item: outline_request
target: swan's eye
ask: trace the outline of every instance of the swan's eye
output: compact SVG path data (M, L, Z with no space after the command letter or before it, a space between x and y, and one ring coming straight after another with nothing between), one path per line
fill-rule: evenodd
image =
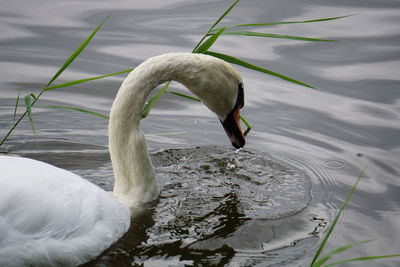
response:
M243 83L239 83L238 88L238 93L236 102L235 106L235 110L237 108L243 108L244 104L244 94Z

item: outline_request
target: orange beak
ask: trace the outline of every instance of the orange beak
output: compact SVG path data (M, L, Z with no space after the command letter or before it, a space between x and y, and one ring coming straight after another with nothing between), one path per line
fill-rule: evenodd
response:
M240 124L240 108L236 107L232 112L228 114L227 118L223 121L221 121L222 124L227 134L230 139L233 146L238 149L243 147L245 144L245 140Z

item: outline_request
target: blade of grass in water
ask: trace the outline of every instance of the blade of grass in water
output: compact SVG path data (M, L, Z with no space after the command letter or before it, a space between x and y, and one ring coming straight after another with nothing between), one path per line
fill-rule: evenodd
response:
M326 265L323 265L323 267L329 267L345 263L359 261L371 260L387 258L400 257L400 254L392 254L388 255L372 256L367 257L363 257L347 259L333 262Z
M84 41L72 54L66 61L63 65L57 72L50 80L46 86L42 90L34 100L30 102L30 106L32 107L37 101L45 91L45 88L49 87L66 68L75 60L88 44L110 16L106 17ZM17 126L28 113L27 109L14 124L3 138L0 143L0 146L4 144L10 135Z
M158 102L160 98L166 91L170 84L170 82L167 82L147 103L144 108L142 112L141 119L147 117L151 110Z
M328 228L326 233L323 238L321 243L316 253L313 258L312 262L311 263L311 267L316 262L326 245L326 244L332 233L345 207L346 207L352 196L365 172L365 169L363 169L357 178L356 182L355 183L348 194L346 198L340 207L339 210L330 226Z
M246 68L252 69L261 72L277 77L296 84L311 88L316 89L316 88L308 84L299 81L284 75L274 72L270 70L259 67L239 59L231 56L214 52L208 51L204 54L206 54L219 58L228 62L242 66Z
M19 89L15 105L14 110L13 117L15 122L17 110L19 105L20 95L21 89Z
M321 22L326 21L335 20L351 16L352 15L347 15L343 16L334 17L315 19L312 20L296 21L278 22L262 23L241 24L229 26L226 28L229 29L237 27L248 27L267 26L271 26L289 24L299 24L308 23ZM209 32L214 32L219 30L219 28L216 28Z
M198 47L199 47L210 32L213 31L214 27L221 22L223 18L231 12L231 11L236 5L240 0L236 0L226 11L222 14L210 28L207 32L201 39L197 44L193 50L192 51L192 52L196 51ZM220 29L216 30L219 31Z
M221 28L218 32L214 34L204 42L196 49L192 52L195 53L203 53L207 52L210 47L211 47L224 31L225 29L226 28Z
M173 91L169 92L169 93L182 97L195 101L200 102L202 101L198 98L185 94L174 91Z
M225 16L229 14L233 8L237 5L240 0L236 0L227 10L223 13L211 27L210 30L214 29L214 27L222 21Z
M319 267L323 264L334 255L345 251L354 247L355 246L367 243L373 241L372 239L370 240L366 240L355 242L352 243L344 246L342 246L331 251L329 253L322 257L317 260L312 266L313 267Z
M257 26L268 26L272 25L289 24L297 24L308 23L321 22L326 21L335 20L351 16L352 15L345 15L343 16L331 17L327 18L323 18L310 20L298 21L279 22L265 23L260 23L246 24L242 24L231 26L234 27L238 27Z
M335 217L332 223L328 228L326 233L309 267L329 267L345 263L357 261L373 260L378 259L397 257L400 257L400 254L381 255L375 256L370 256L354 258L346 259L324 264L328 260L334 255L340 253L349 249L355 246L363 244L373 240L366 240L352 243L335 249L329 252L323 257L319 257L324 249L328 240L337 224L338 220L342 213L344 209L348 204L352 196L365 172L365 167L361 172L346 198L340 207L338 212Z
M244 117L240 115L240 119L246 126L247 127L243 134L244 136L248 136L246 135L251 131L252 127Z
M105 119L108 119L109 117L105 115L99 113L84 109L80 108L67 106L57 105L48 105L44 106L37 106L35 107L42 108L48 108L57 109L72 110L81 112L92 115Z
M134 69L128 69L126 70L125 70L109 74L99 76L83 79L73 81L48 87L47 86L44 90L46 91L53 90L58 88L67 87L91 81L103 78L117 75L129 72L130 72Z
M29 94L24 97L25 106L32 129L33 134L34 132L34 136L36 136L36 128L33 120L32 113L32 97L34 100L37 99L35 95L33 94Z
M302 41L322 42L333 42L337 40L321 39L313 38L297 36L293 36L274 34L265 33L246 31L231 31L229 32L223 32L223 34L228 35L250 36L259 37L264 37L273 38L286 39Z
M52 84L54 80L56 80L59 76L79 55L86 47L95 35L109 18L112 15L108 15L96 28L80 45L67 59L61 67L57 72L50 80L46 86L47 87Z

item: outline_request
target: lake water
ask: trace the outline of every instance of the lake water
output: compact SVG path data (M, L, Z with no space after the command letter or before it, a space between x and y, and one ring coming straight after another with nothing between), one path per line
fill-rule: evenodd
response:
M267 1L241 1L222 24L227 25L247 23L303 20L346 15L352 16L333 21L259 28L262 32L340 40L336 42L308 42L254 37L222 36L211 50L231 55L313 85L320 90L315 90L293 84L274 77L239 67L244 78L246 104L242 113L253 126L244 151L235 152L214 115L201 105L169 94L165 95L143 124L162 190L159 202L134 219L131 228L124 237L87 266L248 266L307 266L324 232L362 169L367 166L366 173L328 244L329 249L356 241L370 239L375 241L354 248L343 254L339 259L400 252L400 123L400 72L399 25L400 3L396 1L310 1ZM0 134L4 135L12 123L15 100L20 88L22 97L32 91L37 94L82 40L108 15L113 14L87 48L59 79L59 83L115 72L136 66L149 57L168 52L190 52L202 35L232 1L185 1L181 0L115 1L16 1L5 1L0 11ZM113 177L107 149L107 121L78 112L35 108L33 116L37 126L38 144L33 137L26 119L0 150L45 161L77 173L107 190L112 190ZM66 105L84 108L107 114L124 75L45 93L38 105ZM399 266L400 260L386 259L379 262L379 266ZM366 266L377 266L377 261L360 263Z

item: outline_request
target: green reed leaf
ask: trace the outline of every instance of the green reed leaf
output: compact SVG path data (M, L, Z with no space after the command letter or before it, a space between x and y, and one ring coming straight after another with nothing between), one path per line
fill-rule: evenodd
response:
M225 28L221 28L218 32L212 35L203 43L198 48L193 51L193 53L203 53L207 52L209 48L213 45L223 32L224 32Z
M32 113L31 108L41 96L45 91L45 88L48 88L61 74L79 55L86 47L91 40L98 31L103 25L110 16L107 16L98 26L85 40L68 58L63 65L57 72L50 80L47 84L42 90L37 97L35 97L33 101L29 101L29 109L27 105L27 109L12 126L7 133L2 139L0 143L0 146L4 144L7 140L16 127L17 127L22 120L30 112L31 114L30 118L32 118ZM31 123L33 128L34 130L34 124Z
M57 105L47 105L43 106L37 106L35 107L42 108L60 109L78 111L84 113L91 115L92 115L105 119L109 119L109 117L105 115L92 111L80 108L67 106Z
M169 92L169 93L182 97L195 101L200 102L202 101L200 99L193 96L189 95L174 91L173 91Z
M251 131L252 127L244 117L240 115L240 119L245 125L247 127L243 134L244 136L248 136L246 135Z
M59 76L79 55L86 47L95 35L109 18L111 16L107 16L95 29L79 46L67 59L65 62L57 72L50 80L46 86L47 87L52 84L54 80L56 80Z
M267 26L271 26L289 24L298 24L307 23L322 22L326 21L335 20L351 16L352 15L347 15L343 16L334 17L315 19L312 20L296 21L278 22L262 23L241 24L229 26L226 28L229 29L237 27L250 27ZM219 30L219 28L216 28L209 32L214 32Z
M329 267L345 263L353 262L358 261L362 261L380 259L387 258L400 257L400 254L392 254L388 255L372 256L364 257L354 258L337 261L330 263L326 265L323 265L323 267Z
M343 15L345 16L330 17L326 18L322 18L310 20L298 21L277 22L267 23L261 23L245 24L241 24L233 26L231 27L239 27L258 26L268 26L272 25L291 24L297 24L308 23L321 22L326 21L335 20L351 16L352 15Z
M95 80L103 78L117 75L129 72L130 72L134 69L128 69L126 70L125 70L109 74L99 76L83 79L73 81L48 87L47 87L43 90L47 91L52 90L59 88L67 87Z
M236 5L240 0L236 0L226 11L222 14L210 28L207 32L201 39L197 44L193 50L192 51L192 52L196 51L199 46L201 45L204 40L208 35L212 30L213 32L214 27L227 15L231 12L231 11ZM217 32L222 29L219 29L215 31Z
M33 94L29 94L24 97L24 99L25 105L29 120L31 125L32 131L36 137L36 128L33 120L32 111L32 98L35 99L36 99L36 96Z
M141 115L141 119L147 117L151 110L158 102L161 97L166 91L168 88L170 84L170 82L167 82L152 98L148 101L143 110Z
M355 246L367 243L373 241L372 239L370 240L366 240L355 242L352 243L344 246L339 247L329 252L329 253L322 257L317 260L312 266L313 267L319 267L334 255L345 251L354 247Z
M313 38L297 36L293 36L274 34L264 33L248 31L231 31L229 32L225 32L222 34L230 35L249 36L260 37L277 38L282 39L286 39L302 41L322 42L332 42L337 40L321 39Z
M357 178L355 183L348 194L346 198L340 207L339 210L330 226L328 227L327 231L324 236L320 245L317 250L316 254L315 254L311 263L311 267L315 263L324 249L328 240L332 233L345 207L346 207L352 196L365 172L365 169L363 169Z
M251 69L271 75L282 79L296 84L311 88L316 89L316 88L308 84L299 81L284 75L274 72L270 70L259 67L239 59L225 54L216 53L216 52L207 51L205 54L213 56L219 58L228 62L242 66L246 68Z
M231 12L231 11L237 4L240 0L236 0L227 10L223 13L211 27L210 30L214 29L215 26L221 22L223 18Z
M16 119L16 115L17 111L19 105L20 95L22 89L20 88L18 92L18 93L14 109L13 116L14 120Z

